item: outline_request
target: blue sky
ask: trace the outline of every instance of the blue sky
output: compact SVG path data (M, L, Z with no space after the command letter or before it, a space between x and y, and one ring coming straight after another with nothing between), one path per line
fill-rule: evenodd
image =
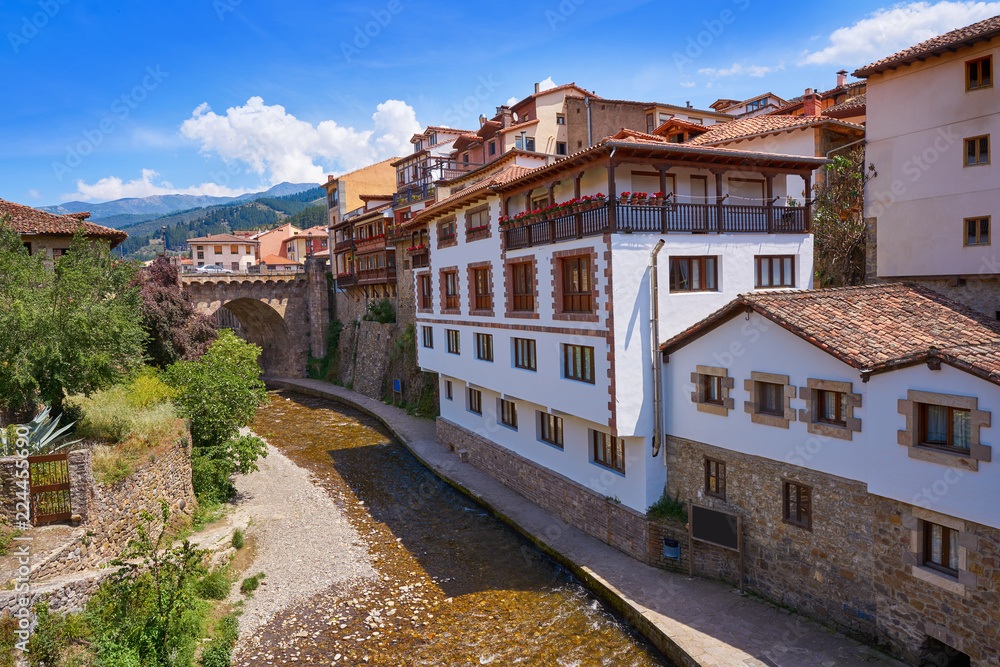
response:
M172 192L226 195L263 189L281 181L310 182L406 151L412 131L429 124L474 128L480 112L492 117L496 106L531 93L535 82L576 83L604 97L707 106L720 97L742 99L766 91L793 98L807 87L832 88L837 69L853 69L934 35L1000 13L1000 2L949 1L877 5L853 0L792 4L761 0L711 0L683 4L629 0L512 1L498 5L401 0L368 3L243 0L179 0L173 3L77 0L4 0L0 6L0 69L5 93L0 109L0 198L34 206L76 199L95 201Z

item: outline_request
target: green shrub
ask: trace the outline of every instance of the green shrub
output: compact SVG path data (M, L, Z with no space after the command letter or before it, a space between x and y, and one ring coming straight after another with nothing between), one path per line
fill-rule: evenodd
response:
M228 596L233 582L228 572L225 568L220 568L207 574L202 578L196 582L194 588L197 595L203 599L218 600L223 600Z
M35 605L37 624L28 642L27 658L31 667L61 665L65 653L75 641L89 637L89 629L80 614L70 614L64 615L50 612L47 601Z
M6 612L0 616L0 667L14 667L14 650L18 639L15 633L18 627L18 621Z
M233 534L231 543L233 548L237 550L242 549L244 545L244 533L240 528L235 529Z
M158 371L151 367L146 367L128 386L129 393L128 400L130 404L137 408L145 408L169 402L177 396L177 390L161 380Z
M214 638L206 646L202 652L201 657L201 665L204 667L230 667L232 655L232 646L227 643Z
M262 573L246 578L242 581L240 590L244 594L250 594L258 588L261 580L265 577L265 573Z
M171 433L178 416L177 411L171 402L149 402L161 390L151 388L155 383L169 388L157 379L148 380L141 377L135 381L143 385L141 398L133 398L133 385L119 385L96 393L89 397L78 395L67 398L67 403L81 410L83 417L77 425L77 436L87 438L95 438L117 443L133 437L147 444L155 444ZM135 405L136 399L146 405Z
M665 490L661 498L648 508L647 513L647 517L652 519L671 518L686 523L688 519L687 507L684 501L679 500L679 497L671 498Z
M6 517L0 517L0 556L6 556L11 544L16 537L20 537L23 533L23 531L12 527L9 521Z
M365 314L362 319L366 321L375 321L381 323L392 323L396 322L396 314L391 300L387 299L380 299L382 300L369 302Z

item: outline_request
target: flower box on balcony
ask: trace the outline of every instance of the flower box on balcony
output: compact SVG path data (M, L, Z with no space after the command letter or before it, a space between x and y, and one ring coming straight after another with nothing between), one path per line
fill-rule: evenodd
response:
M426 252L428 250L426 245L420 245L418 246L414 246L407 248L406 252L411 255L420 254Z

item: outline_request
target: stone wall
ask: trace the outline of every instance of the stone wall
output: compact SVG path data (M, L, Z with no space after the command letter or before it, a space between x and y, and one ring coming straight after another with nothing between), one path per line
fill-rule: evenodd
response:
M397 278L396 295L397 323L404 325L415 323L416 301L413 272L410 258L405 254L405 248L409 243L408 239L406 243L396 243L396 256Z
M357 331L356 350L353 374L353 390L366 396L381 400L389 358L398 328L396 324L383 324L371 321L361 321Z
M17 485L18 480L16 476L19 469L17 465L18 458L13 457L0 457L0 518L13 525L15 523L16 507L18 500L17 494L20 490Z
M97 571L57 577L43 583L31 586L27 597L28 605L19 605L19 598L25 594L21 591L15 590L0 591L0 617L22 608L33 609L34 605L44 599L48 601L50 611L64 613L82 611L90 597L94 594L105 579L116 571L113 567Z
M948 298L963 304L991 318L995 318L1000 311L1000 282L996 279L982 279L970 278L959 281L950 279L934 280L918 280L908 281L928 288Z

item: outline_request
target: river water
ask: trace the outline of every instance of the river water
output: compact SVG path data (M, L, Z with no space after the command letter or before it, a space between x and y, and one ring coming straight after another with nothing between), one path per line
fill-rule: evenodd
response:
M380 578L322 592L308 602L280 613L259 630L254 655L239 656L238 665L537 665L569 667L599 665L620 667L670 665L651 645L607 609L570 574L473 501L449 487L426 469L373 418L334 402L278 391L258 413L254 429L295 462L311 471L364 540Z

